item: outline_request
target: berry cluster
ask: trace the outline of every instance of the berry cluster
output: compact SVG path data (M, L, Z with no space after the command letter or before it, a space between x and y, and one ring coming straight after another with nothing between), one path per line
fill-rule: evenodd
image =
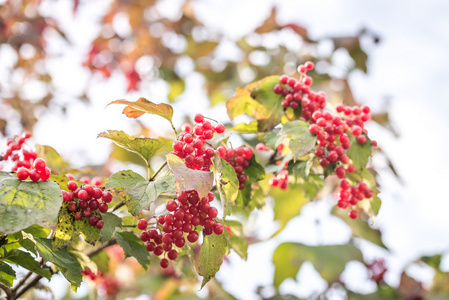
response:
M311 78L306 75L307 71L314 68L313 63L308 62L298 67L299 76L299 80L285 75L280 76L280 83L274 86L274 93L283 95L282 106L285 108L290 107L294 109L302 107L302 118L312 124L309 127L309 131L312 135L316 135L318 147L314 151L315 156L319 158L319 162L322 167L335 166L335 174L341 180L339 198L337 205L342 208L347 208L349 205L354 206L361 200L372 197L373 192L368 188L364 182L359 182L352 186L344 179L348 173L355 173L355 168L346 153L351 146L350 135L354 136L358 144L365 144L367 141L367 131L363 123L371 119L370 110L367 106L356 106L352 107L341 105L336 106L337 115L323 110L326 105L326 97L324 93L315 93L309 88L312 83ZM287 186L287 182L280 179L286 177L285 170L269 180L272 186ZM358 214L356 210L352 209L349 213L350 217L356 219ZM373 146L377 145L376 141L371 141Z
M288 177L289 173L288 170L284 170L286 169L282 170L275 176L274 174L273 177L269 179L269 182L270 186L274 187L278 187L283 190L286 190L288 187Z
M280 104L285 108L290 107L295 110L302 106L302 113L301 117L308 121L310 120L312 115L316 110L323 109L326 105L326 96L323 92L317 93L311 91L310 86L312 83L312 78L306 75L306 71L314 69L314 64L311 62L306 62L305 65L301 65L297 68L300 75L299 80L283 74L280 78L280 83L274 86L274 92L283 96L284 98Z
M214 127L209 121L205 120L204 116L200 114L196 114L194 118L196 124L193 128L188 123L183 126L183 132L179 135L177 139L173 144L173 153L184 160L186 167L197 170L210 171L210 167L212 164L211 160L215 153L214 149L211 147L207 147L207 141L213 138L215 132L219 134L224 132L225 128L222 124L218 124Z
M27 180L29 177L32 181L36 182L40 180L47 181L50 177L51 173L50 169L46 165L46 160L37 157L37 153L33 151L29 151L23 148L27 139L31 137L31 132L24 132L21 137L16 136L7 140L7 148L6 152L2 155L0 155L0 161L6 160L10 160L15 163L11 170L12 172L17 171L17 177L21 180Z
M75 212L74 217L75 220L79 220L83 217L88 218L89 223L91 226L95 226L99 229L103 228L104 224L104 221L100 219L102 217L96 211L103 213L107 212L108 208L108 203L112 202L112 194L97 187L94 187L86 184L79 187L75 181L70 181L66 184L69 192L62 190L63 202L69 202L67 207L70 212Z
M249 159L251 159L253 155L253 150L249 147L241 147L234 149L231 148L227 149L223 146L219 146L217 149L217 153L218 153L220 157L227 161L233 168L237 175L239 183L239 189L241 190L245 188L245 184L247 180L247 175L242 172L249 168L250 164Z
M218 210L209 203L214 200L214 194L210 192L205 198L200 199L197 192L193 190L183 192L178 195L176 200L171 200L166 204L166 208L170 213L158 216L156 227L153 227L148 230L148 221L144 219L138 221L137 226L141 231L140 238L144 243L145 241L147 250L158 256L165 254L167 258L161 259L160 264L161 268L167 268L170 263L167 259L174 260L178 257L178 251L172 248L174 244L177 248L181 248L185 245L186 239L191 243L195 243L199 239L199 234L196 230L196 226L203 226L203 235L210 235L213 233L219 235L223 233L224 229L223 225L215 220L218 214Z

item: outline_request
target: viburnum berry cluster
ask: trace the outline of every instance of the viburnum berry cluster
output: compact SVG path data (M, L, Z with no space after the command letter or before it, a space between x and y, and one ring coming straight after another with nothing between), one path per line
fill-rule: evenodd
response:
M10 160L15 164L11 169L12 172L16 172L17 178L23 181L29 178L34 182L41 180L46 181L50 178L51 172L47 166L45 160L36 156L38 156L36 152L30 150L24 149L25 143L31 136L31 132L25 132L19 137L17 135L7 140L7 149L3 155L0 155L0 161Z
M213 138L215 132L219 134L223 133L225 129L223 125L219 123L215 126L214 126L200 114L196 114L194 120L196 124L193 128L190 124L185 124L182 128L183 132L178 135L177 139L173 144L173 153L184 160L186 167L197 170L209 171L213 161L211 160L215 153L214 148L208 145L206 141Z
M273 175L273 177L269 179L269 182L270 186L274 187L278 187L282 190L286 190L288 187L288 177L289 173L288 170L284 169L285 170L281 170L277 175Z
M178 252L173 245L180 249L185 245L186 239L191 243L195 243L199 237L198 229L201 225L204 236L214 234L221 235L224 230L223 224L216 221L218 210L209 204L215 199L214 193L210 192L204 197L200 199L196 191L192 190L179 193L176 200L174 199L167 202L166 208L170 213L158 216L155 223L151 224L146 220L142 219L138 221L137 226L142 231L139 238L146 243L146 247L149 252L153 252L156 256L160 256L164 254L167 258L162 258L159 265L163 268L167 268L170 263L167 259L174 260L178 257ZM146 229L150 226L149 230Z
M103 183L103 181L101 177L95 177L91 178L87 176L81 176L78 180L86 184L91 184L97 186L97 187L102 185ZM75 180L75 176L73 174L69 173L65 174L65 176L71 180Z
M243 172L250 167L250 160L253 156L253 150L249 147L244 147L242 146L235 149L230 148L228 149L222 145L217 148L217 152L220 157L227 161L233 168L237 176L239 183L239 189L241 190L245 188L245 184L247 180L247 175Z
M366 121L371 120L370 108L366 106L355 106L351 107L342 105L336 107L337 115L325 110L326 104L326 96L323 92L316 93L311 90L312 79L306 73L314 68L314 64L310 61L298 67L299 80L285 75L280 76L280 83L274 86L274 92L283 96L282 105L285 108L289 107L293 109L302 108L301 118L311 123L309 127L309 132L317 137L317 146L314 153L319 160L320 165L324 168L332 166L336 175L341 180L339 198L337 204L340 208L352 207L348 215L355 220L359 214L354 208L357 203L363 199L372 197L373 193L364 182L357 182L352 186L345 178L348 173L355 173L355 168L347 154L347 150L351 148L351 136L355 137L356 142L362 145L367 142L367 131L364 125ZM285 182L278 180L285 177L285 170L269 181L273 187ZM377 144L374 140L371 145L376 146Z
M88 221L91 226L95 226L99 229L103 228L104 222L101 218L101 216L98 212L104 213L108 211L108 205L112 200L112 194L108 191L103 191L101 188L86 184L79 187L75 181L69 181L67 184L68 192L64 190L61 191L63 196L63 202L68 202L67 208L70 212L74 212L74 219L79 220L82 218L88 218Z
M118 282L114 277L108 276L99 271L98 270L96 274L91 270L88 268L84 269L86 270L81 271L82 274L91 280L96 282L98 286L99 289L103 290L106 295L112 299L116 297L114 296L119 292L120 288L119 280Z

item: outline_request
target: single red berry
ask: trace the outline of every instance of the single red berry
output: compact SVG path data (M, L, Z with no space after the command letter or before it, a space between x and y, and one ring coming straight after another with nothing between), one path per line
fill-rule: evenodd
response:
M109 208L107 203L103 202L102 201L99 205L98 209L101 213L105 213L108 211L108 207Z
M352 219L357 219L358 215L358 212L355 210L351 210L349 213L349 217Z
M163 254L163 251L162 246L158 246L154 249L153 253L157 256L159 256Z
M361 108L363 112L363 113L368 114L370 113L370 108L367 106L362 106Z
M104 221L102 220L98 220L96 224L96 226L98 229L102 229L104 226Z
M88 196L88 192L85 190L80 190L78 193L78 198L81 200L87 200Z
M22 181L27 179L29 175L29 170L23 167L20 167L17 172L17 176L19 180L23 180Z
M40 173L36 170L32 170L29 175L30 179L34 182L40 181L39 180L41 176Z
M175 210L177 207L177 202L175 200L172 200L168 201L168 202L166 206L167 210L171 212L175 211Z
M77 206L75 202L69 202L67 208L68 206L68 210L72 212L76 211L77 210Z
M46 164L45 160L41 158L37 158L34 162L33 165L35 169L39 171L43 171L45 169L46 165Z
M91 226L95 226L99 219L100 218L96 215L91 215L89 218L89 223Z
M173 249L174 250L170 250L167 255L167 257L171 260L175 260L177 258L178 254L178 252L177 251Z
M89 217L92 215L92 211L88 208L87 208L83 210L83 216L88 218ZM74 202L71 202L68 204L72 203L76 203Z
M308 69L306 70L312 70L314 67L314 63L310 61L307 61L304 66Z
M340 187L345 190L349 189L350 187L350 183L346 180L342 180L340 183Z
M99 208L99 204L98 200L94 199L90 201L89 204L89 208L93 211L97 210Z
M112 200L112 194L110 192L106 191L104 191L102 196L102 200L106 203L110 203Z
M217 124L215 128L215 131L219 134L223 133L225 130L225 128L223 124Z
M141 230L146 230L146 229L148 225L148 224L147 220L143 219L140 219L137 223L137 228Z
M194 231L191 231L187 236L187 240L192 243L194 243L198 240L199 236L198 232Z
M216 235L221 235L223 233L224 229L223 225L221 223L217 223L213 226L213 230Z
M250 159L253 155L253 150L249 147L243 147L243 157L247 159Z
M76 213L75 211L74 219L76 220L80 220L82 217L82 212L78 211Z
M67 184L67 188L72 191L75 191L78 187L77 183L74 181L69 181Z
M44 171L41 171L40 175L40 179L43 181L47 181L50 177L51 176L51 172L49 168L47 167L46 167L42 170Z
M205 117L201 114L197 114L194 116L194 120L196 123L200 123L203 122L204 118Z
M343 179L345 177L346 173L345 169L343 168L345 167L340 166L336 168L335 171L336 174L338 178Z
M354 125L353 127L352 125L351 131L352 129L352 134L356 137L360 136L362 132L362 130L360 126L356 125Z
M155 250L156 246L157 245L153 242L147 242L146 247L147 251L151 252Z
M166 268L169 266L169 261L167 259L163 258L162 260L161 258L160 265L161 267L165 269Z
M347 166L347 170L350 174L351 173L355 172L355 166L351 164Z
M365 144L367 139L365 135L361 134L362 135L357 136L357 142L360 144Z
M149 240L149 235L147 231L143 231L140 233L140 237L141 241L146 242Z

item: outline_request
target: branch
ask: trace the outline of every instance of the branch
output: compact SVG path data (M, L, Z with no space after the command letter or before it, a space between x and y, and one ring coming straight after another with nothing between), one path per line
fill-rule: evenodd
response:
M110 209L109 210L108 212L113 212L125 205L125 201L123 201L119 203Z
M164 161L164 162L159 168L153 175L149 180L149 181L153 181L155 178L167 164L167 160Z
M16 294L18 290L28 279L33 273L34 272L29 271L20 281L12 290L13 294Z
M28 285L23 286L23 288L19 291L18 292L13 299L17 299L22 295L28 290L39 282L39 280L43 278L41 275L37 275L37 276L33 278L34 279L27 284Z
M112 245L117 244L117 241L114 239L110 239L112 240L109 240L102 245L97 248L86 254L89 258L90 257L94 256L106 248Z
M5 293L7 297L7 299L14 299L13 296L12 290L8 287L4 285L1 282L0 284L0 289L2 289Z

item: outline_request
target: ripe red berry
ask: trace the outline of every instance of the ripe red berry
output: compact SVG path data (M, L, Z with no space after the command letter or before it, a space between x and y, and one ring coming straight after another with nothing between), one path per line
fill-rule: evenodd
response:
M107 203L103 202L99 204L98 210L102 213L106 213L108 211L108 207L109 208Z
M72 191L75 191L78 187L77 183L74 181L69 181L67 184L67 188Z
M358 212L355 210L351 210L349 213L349 217L352 219L356 219L358 216Z
M198 232L194 231L191 231L187 236L187 240L192 243L196 242L198 240L199 236Z
M75 202L69 202L67 208L68 206L68 210L72 212L76 211L77 210L77 206Z
M196 123L200 123L203 122L204 118L205 117L201 114L197 114L194 116L194 120Z
M175 200L172 200L168 201L168 202L166 206L167 210L171 212L175 211L175 210L177 207L177 202Z
M304 65L307 69L308 70L312 70L314 67L314 63L310 61L307 61Z
M357 142L360 144L365 144L367 139L365 135L361 134L362 135L357 136Z
M161 267L165 269L166 268L169 266L169 261L167 259L163 258L162 260L161 258L160 265Z
M335 171L336 174L338 178L343 179L345 177L346 173L345 169L343 168L345 167L340 166L336 168Z
M23 167L20 167L17 172L17 176L19 180L23 180L22 181L27 179L29 175L29 170Z
M137 228L141 230L146 230L146 229L148 225L148 224L147 220L143 219L140 219L137 223Z
M34 162L33 165L35 169L39 171L43 171L45 169L46 165L46 164L45 160L41 158L37 158Z
M216 235L221 235L223 233L224 229L223 225L221 223L217 223L213 226L213 230Z
M347 170L349 173L353 173L355 170L355 166L351 164L347 166Z
M36 170L32 170L29 175L30 179L34 182L40 181L39 180L41 176L40 173Z
M181 152L183 148L183 144L184 146L183 142L179 141L174 141L172 147L174 151Z
M225 128L223 124L217 124L215 128L215 131L219 134L223 133L225 130Z
M78 193L78 198L81 200L87 200L88 196L88 192L85 190L80 190Z
M102 196L102 200L106 203L110 203L112 200L112 194L110 192L106 191L104 191Z
M83 210L83 216L86 217L90 217L92 215L92 211L88 208L87 208ZM71 202L68 204L72 203L76 203L74 202Z
M153 253L157 256L159 256L163 254L163 251L162 246L158 246L154 249Z
M82 212L78 211L76 213L75 211L74 219L76 220L80 220L82 217Z
M173 249L174 250L170 250L167 255L167 257L171 260L175 260L177 258L178 254L178 252L177 251Z
M141 241L146 242L149 240L149 235L147 231L143 231L140 233L140 237Z
M89 223L91 226L95 226L97 223L99 219L100 218L96 215L91 215L89 218Z

